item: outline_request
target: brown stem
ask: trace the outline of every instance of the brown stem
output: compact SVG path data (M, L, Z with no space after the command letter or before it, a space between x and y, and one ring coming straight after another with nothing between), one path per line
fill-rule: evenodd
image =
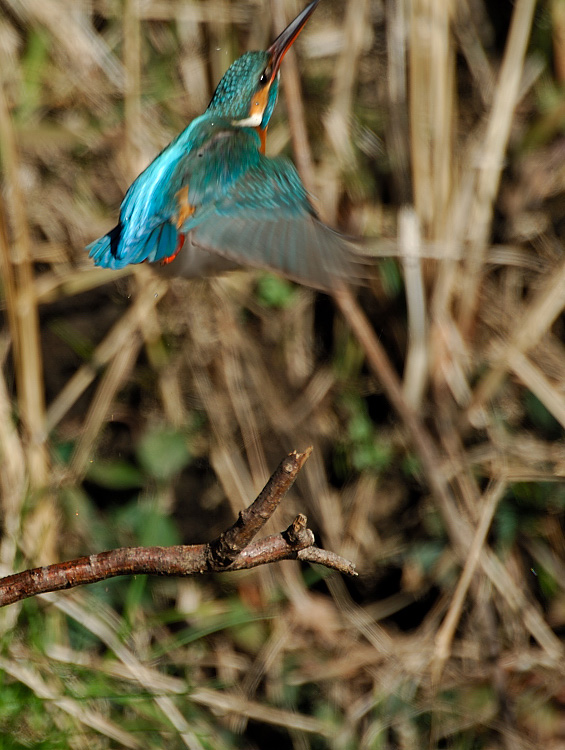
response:
M444 474L441 469L441 460L433 439L416 412L404 397L400 380L374 331L356 300L349 289L344 286L335 290L334 298L364 351L370 368L378 378L386 395L403 422L412 443L418 453L427 481L437 500L450 535L457 545L460 552L466 550L468 545L466 534L461 522L454 510L451 492Z

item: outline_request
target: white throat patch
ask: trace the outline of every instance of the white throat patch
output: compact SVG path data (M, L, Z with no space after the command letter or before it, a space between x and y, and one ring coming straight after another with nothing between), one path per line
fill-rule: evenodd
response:
M233 120L231 124L234 126L243 127L260 127L263 117L263 112L257 112L247 118L240 120Z

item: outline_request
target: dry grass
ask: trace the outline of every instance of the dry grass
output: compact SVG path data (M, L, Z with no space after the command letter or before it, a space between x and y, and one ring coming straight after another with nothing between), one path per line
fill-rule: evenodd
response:
M565 545L563 520L565 465L565 264L563 251L565 180L563 44L565 19L563 0L493 4L475 0L351 0L344 6L324 0L283 67L284 96L270 131L270 152L290 150L323 218L368 239L379 273L357 296L331 299L251 271L205 282L163 281L145 267L115 273L92 269L82 247L111 226L128 183L172 136L203 110L219 77L236 55L265 45L299 8L297 3L157 0L0 0L0 148L3 182L0 204L0 248L4 326L0 339L0 442L3 533L0 558L3 573L116 545L205 541L253 496L287 450L315 446L286 513L305 508L325 547L355 559L362 576L354 583L289 564L214 580L172 581L125 580L10 607L0 613L2 635L0 725L5 747L258 748L504 748L564 748Z

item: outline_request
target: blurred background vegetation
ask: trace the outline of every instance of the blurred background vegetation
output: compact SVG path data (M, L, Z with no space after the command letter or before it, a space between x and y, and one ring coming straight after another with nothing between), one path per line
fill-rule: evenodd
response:
M119 546L207 542L255 495L286 452L312 444L315 451L276 520L278 530L303 510L321 545L356 561L361 576L353 581L290 562L250 572L187 580L124 578L11 606L0 612L0 748L375 749L564 749L565 538L565 342L565 0L323 0L283 66L283 93L269 132L268 152L292 154L323 218L349 234L365 236L378 273L357 296L402 382L404 403L414 412L427 454L392 408L359 343L331 298L254 270L208 281L166 281L144 266L117 273L93 268L82 248L115 224L119 204L130 182L169 140L205 108L222 73L244 50L265 47L302 7L292 0L0 0L0 250L2 265L0 352L1 566L2 574Z

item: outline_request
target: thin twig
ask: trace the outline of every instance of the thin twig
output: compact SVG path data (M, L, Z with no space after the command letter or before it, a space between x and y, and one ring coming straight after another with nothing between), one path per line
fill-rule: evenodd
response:
M212 547L214 558L224 565L234 560L237 556L253 539L273 514L283 498L291 487L304 464L311 454L313 448L309 447L302 454L294 451L287 456L279 465L255 501L246 509L240 512L238 519L231 528L221 534L217 541L212 543Z
M432 678L435 684L439 684L439 680L445 664L449 656L451 644L462 613L464 603L472 578L480 563L480 555L485 543L486 537L499 502L507 486L506 481L498 480L488 490L483 501L482 514L473 539L464 568L452 597L451 603L447 614L435 638L435 652L432 664Z

